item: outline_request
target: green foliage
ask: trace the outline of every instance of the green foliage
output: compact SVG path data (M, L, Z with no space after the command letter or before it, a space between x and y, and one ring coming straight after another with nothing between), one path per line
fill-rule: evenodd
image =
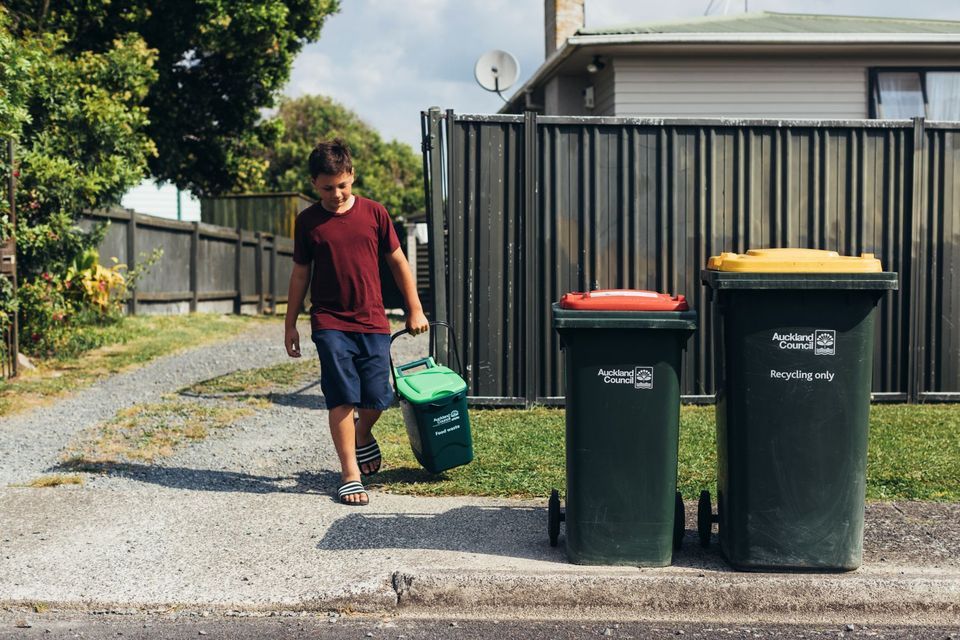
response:
M4 10L0 6L0 139L4 140L17 136L21 127L29 118L27 107L30 91L30 79L32 66L37 63L37 51L30 49L25 49L7 29L7 19ZM5 148L0 151L5 154Z
M18 295L22 321L20 329L20 350L29 355L44 357L50 357L69 351L75 351L79 345L72 344L71 333L67 325L74 309L67 298L67 292L63 283L59 278L45 272L39 279L20 284Z
M128 35L105 44L99 51L72 52L65 33L36 33L20 27L16 34L10 31L11 21L6 9L0 7L0 49L5 89L0 95L0 126L5 135L16 140L17 155L18 267L21 278L29 281L45 271L62 274L67 265L100 239L98 232L86 233L75 224L75 215L85 208L95 208L118 202L124 192L140 181L155 148L146 133L147 112L143 104L149 87L158 75L151 69L155 56L138 36ZM5 152L0 157L0 169L6 178L12 170Z
M22 216L31 223L43 222L56 213L77 214L81 209L116 203L128 188L141 180L149 157L155 154L155 147L144 131L148 123L146 109L142 103L156 74L151 68L154 57L139 37L131 36L113 42L110 48L100 53L86 51L73 55L66 53L66 36L44 34L24 41L39 52L41 61L33 69L30 99L28 103L29 122L23 126L18 147L20 163L20 185L18 191Z
M0 73L4 81L0 96L0 131L16 142L16 167L11 167L5 149L0 158L0 174L6 181L12 171L19 177L16 193L20 333L23 352L42 357L70 355L95 346L79 328L85 325L116 322L127 285L119 270L104 268L91 259L105 231L104 224L84 231L75 220L81 210L112 205L143 176L155 147L145 131L148 124L145 98L157 74L152 68L156 56L137 34L126 34L105 42L96 50L75 50L66 33L30 28L0 6ZM13 303L7 291L0 303L0 314L10 316ZM3 203L2 220L9 221L9 207ZM7 225L1 225L3 234L11 232Z
M338 137L347 143L353 155L356 178L354 189L357 193L381 202L394 215L410 215L423 209L423 181L421 160L408 145L397 141L385 142L376 131L361 121L357 115L329 98L320 96L303 96L298 99L282 99L275 122L282 124L282 138L264 155L269 164L266 175L267 188L277 191L298 191L317 198L311 183L306 161L317 142Z
M276 128L259 124L261 109L272 106L276 96L287 80L293 60L304 44L317 38L325 18L339 9L339 0L85 0L11 0L5 3L15 17L17 34L59 29L68 35L70 52L105 52L134 36L156 51L156 73L144 103L152 116L146 134L157 144L158 154L150 158L150 173L201 195L260 188L265 167L261 150L275 141Z

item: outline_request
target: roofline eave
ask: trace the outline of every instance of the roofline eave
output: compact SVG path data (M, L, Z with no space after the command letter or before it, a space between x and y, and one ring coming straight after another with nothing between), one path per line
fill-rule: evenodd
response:
M852 33L789 33L781 34L759 33L689 33L679 34L645 33L646 34L581 35L568 38L561 48L554 52L508 100L497 113L505 113L514 108L516 103L524 99L526 93L540 86L567 59L581 48L632 45L648 45L653 49L668 48L675 45L728 46L733 45L743 45L746 51L757 46L808 45L856 46L860 45L901 47L908 46L960 46L960 34L914 34Z

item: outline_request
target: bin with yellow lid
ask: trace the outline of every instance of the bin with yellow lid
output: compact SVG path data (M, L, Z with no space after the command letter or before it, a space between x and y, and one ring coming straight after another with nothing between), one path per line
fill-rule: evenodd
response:
M712 256L701 276L712 301L715 337L717 445L718 449L717 514L713 515L710 494L702 492L698 512L700 543L708 546L713 522L717 522L722 553L735 568L750 570L782 569L851 570L860 566L862 554L868 424L874 341L875 308L885 292L898 288L897 273L885 272L875 255L844 256L832 251L805 249L765 249Z
M646 566L669 566L684 533L683 501L676 491L682 353L696 326L696 312L690 309L684 297L642 290L599 290L567 293L552 307L553 325L558 334L564 354L566 425L566 512L561 514L558 494L555 489L548 504L548 531L552 545L558 542L561 518L565 521L565 544L568 560L578 564Z

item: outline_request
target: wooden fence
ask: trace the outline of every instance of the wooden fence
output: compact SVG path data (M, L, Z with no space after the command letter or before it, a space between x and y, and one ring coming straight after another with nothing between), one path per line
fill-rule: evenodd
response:
M99 248L101 264L110 265L114 257L133 271L159 248L163 256L141 276L128 301L128 313L184 313L190 311L233 313L276 313L276 305L287 302L287 289L292 266L293 240L265 232L254 232L195 222L174 221L124 210L110 210L84 213L80 225L88 229L105 220L111 223Z

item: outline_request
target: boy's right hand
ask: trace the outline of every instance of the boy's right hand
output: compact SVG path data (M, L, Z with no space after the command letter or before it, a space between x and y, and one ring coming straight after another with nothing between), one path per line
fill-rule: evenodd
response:
M299 332L295 326L294 327L285 327L285 336L284 340L287 353L291 357L297 358L301 357Z

